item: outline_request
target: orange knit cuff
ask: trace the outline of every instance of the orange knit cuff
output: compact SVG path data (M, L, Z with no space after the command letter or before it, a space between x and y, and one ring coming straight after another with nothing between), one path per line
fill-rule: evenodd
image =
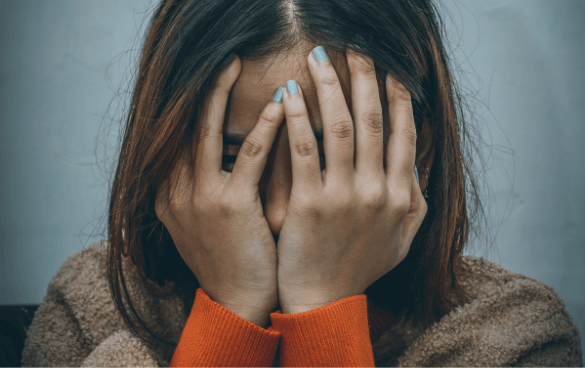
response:
M280 310L270 314L273 329L282 334L280 350L280 366L375 366L369 332L367 305L367 298L365 294L345 298L325 306L297 314L283 314Z
M245 366L249 367L260 366L271 366L274 360L281 334L271 329L265 329L242 318L233 312L213 301L209 297L200 287L196 292L196 297L192 309L182 333L180 340L170 363L170 367L193 366Z

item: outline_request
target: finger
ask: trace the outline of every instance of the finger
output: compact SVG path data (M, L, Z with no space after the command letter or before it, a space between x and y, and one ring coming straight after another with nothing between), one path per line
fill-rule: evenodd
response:
M201 140L198 142L196 152L196 178L200 178L204 176L206 180L210 180L212 185L222 172L223 125L229 94L232 87L239 75L241 68L241 63L239 58L236 54L234 58L227 66L222 67L218 72L214 79L212 86L212 90L204 104L204 110L199 124L201 124Z
M161 183L157 189L155 201L155 214L167 227L169 223L171 214L168 207L171 204L178 206L187 202L190 197L189 193L192 185L191 177L193 167L191 163L190 156L185 152L183 152L168 175Z
M316 87L323 127L324 149L327 171L327 176L332 175L338 177L342 180L349 179L354 173L354 131L353 122L336 72L322 46L317 46L310 54L308 58L310 72Z
M157 189L155 201L155 213L157 217L161 222L166 223L168 216L169 194L169 184L168 179L165 179L159 186Z
M356 171L367 171L379 173L384 171L383 128L383 115L375 69L372 59L366 56L359 56L350 50L347 50L347 59L351 77L353 116L355 124L356 144Z
M386 156L388 181L392 188L408 188L410 191L413 175L413 169L415 161L416 147L416 130L414 122L412 103L410 94L403 85L388 76L386 79L386 85L389 107L390 134Z
M303 97L302 90L294 80L289 80L286 84L283 100L285 117L291 152L291 161L293 177L293 188L296 187L302 192L321 188L322 180L318 149L316 138L311 126L306 106Z
M283 94L283 87L279 87L272 99L265 108L262 113L258 122L252 131L248 134L239 151L234 167L230 176L230 180L238 187L251 186L256 189L263 173L265 167L269 152L272 146L279 127L284 118L284 112L282 100Z
M409 211L404 219L402 237L403 244L407 244L408 248L412 242L422 223L427 212L428 207L414 173L413 171L412 174L411 203Z

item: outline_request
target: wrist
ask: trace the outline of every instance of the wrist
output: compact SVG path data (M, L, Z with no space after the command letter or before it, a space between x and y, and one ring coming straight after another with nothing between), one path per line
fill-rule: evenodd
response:
M241 310L230 310L240 317L256 325L265 329L268 327L270 320L270 312L248 309L243 309Z
M315 309L320 308L351 296L360 294L351 294L329 295L325 298L323 296L324 293L312 292L313 293L302 294L296 293L295 298L288 298L285 296L290 294L281 295L280 302L282 314L294 314L306 312Z
M284 306L282 308L282 314L296 314L301 313L314 309L319 308L317 307L304 307L292 306L288 307Z
M308 288L304 288L301 290L279 286L279 300L282 314L294 314L301 313L322 307L331 303L339 299L332 295L326 295L327 293L311 289L309 292Z
M322 303L302 304L295 304L297 305L288 304L282 305L282 306L281 310L282 314L296 314L305 312L322 307L330 303L328 303L320 302Z
M234 313L240 317L262 328L267 328L270 324L270 314L274 309L276 304L278 303L277 296L271 297L259 296L252 293L243 293L244 296L240 297L234 293L230 293L228 298L223 298L220 300L213 300L224 308Z

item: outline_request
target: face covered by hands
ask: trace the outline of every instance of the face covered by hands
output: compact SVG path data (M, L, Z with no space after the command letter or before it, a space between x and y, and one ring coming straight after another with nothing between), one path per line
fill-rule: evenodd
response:
M430 152L429 147L416 150L417 138L409 92L401 85L387 78L384 87L378 83L371 59L348 52L331 61L321 46L313 52L301 53L307 59L298 68L299 54L277 58L270 63L237 59L240 70L234 69L233 85L226 86L229 97L214 105L216 121L223 121L223 146L218 146L224 178L245 179L249 160L263 164L253 170L255 179L248 185L240 183L246 194L254 186L263 210L264 218L277 244L274 269L277 273L279 309L286 313L296 313L320 307L346 297L363 293L367 287L402 261L426 213L427 207L414 174L415 152ZM281 118L268 124L278 130L269 140L254 132L265 126L267 103L278 88L280 92ZM226 103L225 119L222 112Z

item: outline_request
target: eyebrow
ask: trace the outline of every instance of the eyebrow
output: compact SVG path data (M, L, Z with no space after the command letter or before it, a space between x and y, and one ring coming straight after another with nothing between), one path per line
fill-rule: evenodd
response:
M241 146L245 140L247 135L246 134L234 133L224 133L223 138L223 144L226 145L230 145ZM323 132L322 128L318 128L320 129L314 130L315 137L317 142L322 142L323 140Z

